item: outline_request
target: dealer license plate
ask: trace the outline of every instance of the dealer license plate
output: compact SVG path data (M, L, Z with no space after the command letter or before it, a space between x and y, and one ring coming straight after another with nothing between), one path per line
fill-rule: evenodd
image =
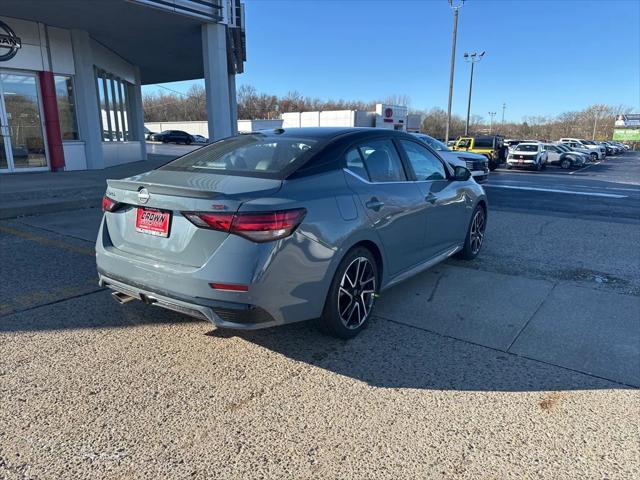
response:
M163 237L168 237L169 233L170 212L146 208L137 208L136 225L136 231L147 234Z

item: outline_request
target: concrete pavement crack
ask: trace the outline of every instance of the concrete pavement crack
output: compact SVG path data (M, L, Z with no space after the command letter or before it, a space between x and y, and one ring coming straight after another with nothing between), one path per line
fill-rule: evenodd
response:
M536 315L555 289L559 282L555 282L552 287L533 313L518 332L515 337L509 345L505 351L508 353L511 353L510 350L514 344Z
M433 300L439 285L442 279L445 275L445 273L442 273L437 279L433 289L427 301L427 302L431 302Z
M105 288L100 288L72 296L59 299L49 302L37 305L32 306L21 310L16 310L9 313L5 315L1 315L0 318L10 317L14 315L19 314L41 308L57 304L97 293L108 290Z

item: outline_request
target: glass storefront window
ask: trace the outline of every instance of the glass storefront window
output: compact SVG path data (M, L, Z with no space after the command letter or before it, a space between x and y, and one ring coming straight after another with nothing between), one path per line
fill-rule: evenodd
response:
M55 85L59 117L62 140L79 140L76 115L73 82L71 76L55 75L54 80Z
M6 144L10 144L13 169L22 169L46 167L47 163L40 111L36 76L32 74L6 73L0 73L0 102L4 102L0 109L0 122L3 126L1 133L4 137L2 143L5 151L0 156L0 169L10 168L7 161Z
M101 122L103 134L103 141L125 141L130 140L129 127L130 122L128 105L128 84L127 82L100 69L96 69L96 80L98 92L98 99L101 115Z

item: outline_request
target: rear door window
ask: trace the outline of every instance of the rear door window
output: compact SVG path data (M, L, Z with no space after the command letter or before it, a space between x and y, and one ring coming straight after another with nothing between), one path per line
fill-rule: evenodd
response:
M426 148L414 142L400 139L400 143L405 152L418 181L435 180L441 180L446 179L445 167L435 155Z
M493 140L491 139L476 138L474 142L474 148L493 148Z
M361 144L358 148L369 177L371 182L389 182L406 181L407 179L403 166L397 151L394 145L389 139L384 140L374 140Z

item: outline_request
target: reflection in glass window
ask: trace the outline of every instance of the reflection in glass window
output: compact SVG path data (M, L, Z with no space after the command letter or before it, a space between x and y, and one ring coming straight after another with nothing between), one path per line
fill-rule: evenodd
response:
M30 74L10 73L0 73L0 84L2 85L5 111L8 124L5 130L9 137L13 159L13 168L21 169L46 167L47 163L38 96L37 84L35 75ZM6 160L1 164L3 168L7 168Z
M70 76L54 75L54 79L58 110L62 140L79 140L76 115L74 91L72 79Z
M124 141L131 140L129 127L130 123L128 103L129 104L128 94L129 88L129 84L125 81L100 69L96 69L96 79L98 95L98 101L101 113L100 118L103 134L103 141Z

